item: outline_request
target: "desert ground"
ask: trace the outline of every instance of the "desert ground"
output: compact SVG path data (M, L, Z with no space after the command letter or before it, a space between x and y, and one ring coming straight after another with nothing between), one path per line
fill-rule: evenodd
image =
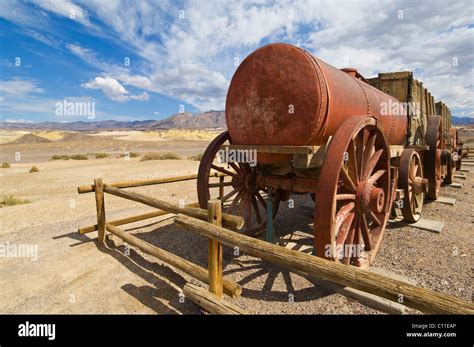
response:
M92 183L94 178L101 177L105 182L174 176L196 173L200 162L186 158L190 155L202 153L216 132L186 132L146 133L131 131L99 132L95 133L33 132L35 136L49 140L22 137L32 133L1 130L0 161L10 163L12 167L0 169L0 197L11 196L27 200L31 203L0 207L0 245L38 245L37 259L25 257L0 257L0 313L118 313L155 314L203 314L202 310L188 300L182 300L181 289L187 281L204 285L168 265L133 248L129 251L118 238L110 238L105 249L97 248L96 232L80 236L76 229L96 223L96 210L93 194L77 194L77 186ZM467 179L455 179L465 185L463 189L444 186L441 195L456 198L456 206L433 202L425 203L423 217L446 222L444 230L439 234L414 228L399 222L389 223L374 267L407 277L421 286L458 297L468 301L472 301L471 256L474 216L474 172L466 173ZM354 300L330 290L315 280L310 280L248 255L235 256L230 248L224 248L224 276L241 284L243 288L242 297L231 301L253 314L376 314L382 313ZM122 226L129 233L205 267L207 263L207 240L188 231L176 228L170 215ZM296 203L293 209L282 203L274 223L277 236L298 235L301 243L311 244L312 202L309 195L292 196ZM195 180L129 189L175 203L182 199L187 203L197 201ZM106 219L115 219L150 211L151 207L106 195ZM185 159L141 161L137 158L119 157L126 150L140 153L173 151ZM107 152L109 157L96 159L91 155L88 160L50 160L53 155L86 153ZM472 140L474 147L474 130L464 130L463 136ZM36 166L40 171L29 173L31 166ZM15 155L19 151L22 160L15 162Z

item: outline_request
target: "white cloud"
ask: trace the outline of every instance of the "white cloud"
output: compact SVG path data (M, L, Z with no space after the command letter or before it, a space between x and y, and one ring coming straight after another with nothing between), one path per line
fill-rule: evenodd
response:
M84 88L92 89L96 89L100 90L111 100L119 102L126 102L130 100L145 101L149 99L149 95L145 92L139 95L130 95L123 85L115 79L110 77L102 77L98 76L95 79L80 85Z
M14 78L16 79L0 81L0 94L12 96L25 96L32 93L41 93L44 91L42 88L38 87L36 82L32 80L23 80L18 78Z
M144 92L142 94L138 95L131 95L130 97L132 100L145 101L149 100L149 96L148 93Z
M70 43L66 44L66 48L72 53L90 65L100 70L108 73L119 74L124 74L128 73L128 69L122 66L117 65L106 62L100 59L94 51L88 48L81 46L77 44Z
M66 0L32 0L36 5L46 10L54 13L61 16L70 18L72 20L76 20L82 24L86 26L92 26L88 18L84 9L70 1Z
M92 51L75 43L67 46L70 51L99 70L102 77L114 79L124 88L130 86L149 92L163 93L186 101L204 110L208 108L223 108L228 84L236 68L234 58L240 62L250 53L264 43L282 41L297 44L336 67L344 67L345 63L359 69L363 75L372 76L381 71L414 70L415 74L435 95L461 114L473 116L474 107L470 101L474 90L472 83L474 54L472 19L472 0L460 1L439 0L425 1L400 0L396 1L365 0L361 1L288 0L272 1L184 1L179 6L172 0L145 0L133 2L114 0L79 0L75 1L35 0L38 6L45 11L68 17L70 9L76 9L80 19L88 31L107 37L123 48L123 52L132 52L140 57L133 70L106 62ZM25 4L0 0L0 16L25 25L43 25L47 16L27 13ZM112 96L124 100L133 98L127 93L119 93ZM92 18L103 24L100 29L91 24ZM452 58L457 58L459 64L453 67Z

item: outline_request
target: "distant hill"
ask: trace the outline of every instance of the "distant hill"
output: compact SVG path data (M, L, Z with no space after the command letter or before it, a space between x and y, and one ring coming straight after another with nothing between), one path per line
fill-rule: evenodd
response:
M20 130L24 129L33 130L41 130L45 129L50 130L77 131L111 130L124 129L146 130L155 129L188 128L226 128L224 111L216 111L212 110L206 112L194 114L190 113L178 113L161 120L127 121L116 121L112 120L87 122L83 121L69 122L41 122L37 123L5 122L0 122L0 129Z
M225 111L208 111L203 113L197 114L185 113L181 113L175 114L163 120L157 121L150 126L150 129L158 129L181 128L226 128L225 117Z
M466 117L457 117L453 116L452 119L452 124L457 125L461 125L474 124L474 118Z
M40 143L46 143L53 142L45 138L37 136L33 134L26 134L17 139L8 143L9 145L12 144L21 144Z

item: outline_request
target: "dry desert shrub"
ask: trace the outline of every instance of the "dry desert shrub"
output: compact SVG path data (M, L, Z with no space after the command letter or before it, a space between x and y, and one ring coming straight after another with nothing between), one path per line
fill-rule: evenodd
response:
M0 207L7 206L11 206L25 204L32 202L30 200L17 198L11 195L9 195L0 200Z
M175 153L170 152L166 152L164 153L148 153L143 156L140 161L157 160L175 160L182 159Z

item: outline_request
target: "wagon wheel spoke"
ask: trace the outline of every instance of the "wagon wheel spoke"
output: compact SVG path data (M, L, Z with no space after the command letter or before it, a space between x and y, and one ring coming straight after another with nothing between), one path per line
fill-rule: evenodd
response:
M352 256L352 247L351 247L354 243L354 241L355 235L359 226L359 219L356 219L354 224L352 228L350 229L348 237L347 237L345 245L349 246L348 248L344 247L344 257L342 262L347 265L348 265ZM345 253L348 251L348 254Z
M229 213L230 213L235 210L236 207L240 200L242 195L242 191L239 191L230 205L227 211Z
M343 245L348 235L348 233L354 222L354 220L358 215L354 213L349 213L347 217L342 224L338 233L337 234L336 244L339 245Z
M257 198L260 202L265 208L266 210L267 206L265 199L261 196L260 192L256 192L256 196Z
M337 201L344 200L355 200L355 194L338 194L336 195L336 199Z
M262 220L258 205L255 195L253 195L252 198L252 204L256 217L258 223L261 224L262 222Z
M212 164L211 166L213 169L225 174L233 177L237 179L239 179L239 176L235 173L225 169L225 168L217 166L217 165Z
M343 181L345 185L351 192L355 193L356 191L356 186L354 182L346 169L347 168L341 167L341 178Z
M368 177L373 171L379 160L383 152L383 149L379 149L374 153L365 166L365 168L363 176L364 179Z
M369 212L369 214L372 220L377 226L381 226L382 224L382 223L379 219L374 212L370 211L372 212Z
M354 208L356 203L352 202L341 207L336 216L336 227L335 229L337 233L343 223Z
M238 193L239 192L241 192L236 188L234 189L229 193L225 195L222 199L222 203L223 203L233 196L234 195Z
M369 183L372 184L374 184L388 171L384 170L379 170L373 174L368 180Z
M348 163L349 173L354 182L357 183L359 182L359 175L358 171L357 158L355 141L351 139L349 146L348 153L349 161Z
M241 175L243 172L240 167L233 162L229 162L229 165L233 168L235 172Z
M365 249L369 251L372 249L370 237L370 231L365 214L362 214L361 217L362 236L364 241Z
M364 164L364 168L363 172L369 174L370 172L368 167L366 167L366 163L369 163L369 159L370 159L375 148L376 132L371 135L369 133L369 138L365 147L364 152L363 160ZM364 177L366 176L363 174L363 178Z

